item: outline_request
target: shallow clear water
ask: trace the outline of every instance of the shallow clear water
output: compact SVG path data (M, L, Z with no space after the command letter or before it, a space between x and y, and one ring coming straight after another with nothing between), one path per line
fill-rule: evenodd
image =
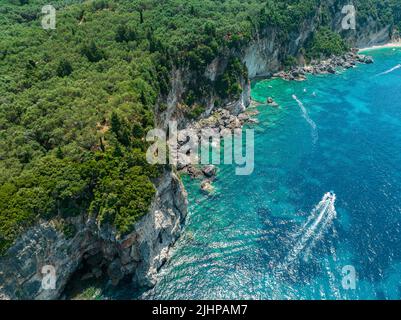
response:
M310 76L306 82L262 81L253 84L252 97L262 103L270 95L280 104L279 109L260 105L259 124L250 127L255 129L255 172L249 176L235 176L235 166L220 165L218 178L214 183L216 193L207 197L200 192L200 181L184 178L189 194L190 211L184 233L175 248L171 259L161 271L158 284L154 289L144 294L141 298L177 299L401 299L401 88L401 69L395 69L388 73L382 73L401 63L401 49L385 49L369 53L375 57L375 65L363 65L335 76ZM346 290L342 285L342 268L350 264L357 272L356 289ZM331 191L336 195L335 204L331 197L322 201L325 194Z

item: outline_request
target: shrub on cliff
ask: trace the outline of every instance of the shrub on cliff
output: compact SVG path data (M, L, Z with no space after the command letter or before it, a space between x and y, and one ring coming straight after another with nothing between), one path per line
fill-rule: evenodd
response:
M215 85L216 90L219 96L223 98L229 98L233 99L238 98L242 91L241 87L239 83L242 79L247 79L248 77L246 66L242 64L242 62L238 59L231 59L228 63L224 73L217 78Z
M345 52L349 49L344 41L339 34L332 31L326 27L322 27L314 34L313 38L306 51L306 55L308 58L317 59L328 57L332 55L339 55Z

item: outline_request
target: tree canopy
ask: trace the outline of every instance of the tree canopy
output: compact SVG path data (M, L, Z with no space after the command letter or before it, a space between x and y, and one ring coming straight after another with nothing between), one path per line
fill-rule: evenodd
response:
M246 76L246 69L238 59L231 59L225 72L213 84L203 76L204 68L223 51L239 49L255 36L256 30L273 25L280 29L283 41L305 19L315 13L315 7L324 3L319 0L119 0L55 0L51 2L57 9L56 30L41 29L41 7L49 2L45 0L0 0L0 253L5 251L22 232L38 220L59 216L66 217L86 213L95 214L99 222L113 225L122 234L129 232L137 220L146 213L155 193L152 181L160 174L161 168L149 165L145 161L146 142L144 138L148 130L154 127L155 104L170 90L170 72L173 66L187 66L199 75L199 80L184 96L189 108L212 87L221 98L236 97L240 93L239 78ZM375 16L382 24L400 25L400 3L396 0L357 0L361 22ZM329 29L321 29L311 47L327 54L335 53L342 45L341 38L331 36ZM195 105L188 110L188 117L197 118L204 111L201 105Z

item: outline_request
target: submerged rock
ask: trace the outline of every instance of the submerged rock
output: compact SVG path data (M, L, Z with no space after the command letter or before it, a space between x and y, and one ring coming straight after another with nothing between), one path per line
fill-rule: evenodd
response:
M204 193L209 194L214 192L214 187L212 185L210 180L204 180L201 184L201 189Z

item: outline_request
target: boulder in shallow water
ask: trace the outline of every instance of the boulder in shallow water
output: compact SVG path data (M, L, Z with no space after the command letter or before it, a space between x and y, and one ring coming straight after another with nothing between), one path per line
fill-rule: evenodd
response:
M353 65L350 63L346 62L343 66L346 70L347 69L353 68Z
M331 74L335 74L336 72L335 68L333 66L329 66L327 69L327 72Z
M217 172L217 168L213 165L208 165L204 167L203 166L202 171L206 177L210 178L215 176Z
M267 102L268 105L273 107L277 107L279 105L272 99L274 98L268 97L266 102Z
M193 178L197 178L201 176L202 175L202 171L197 167L192 165L189 165L187 168L187 173Z
M372 57L370 56L361 55L357 55L356 60L361 63L370 64L374 63L374 61Z
M372 57L368 56L366 56L364 60L364 63L369 64L375 63L374 62L374 61Z

